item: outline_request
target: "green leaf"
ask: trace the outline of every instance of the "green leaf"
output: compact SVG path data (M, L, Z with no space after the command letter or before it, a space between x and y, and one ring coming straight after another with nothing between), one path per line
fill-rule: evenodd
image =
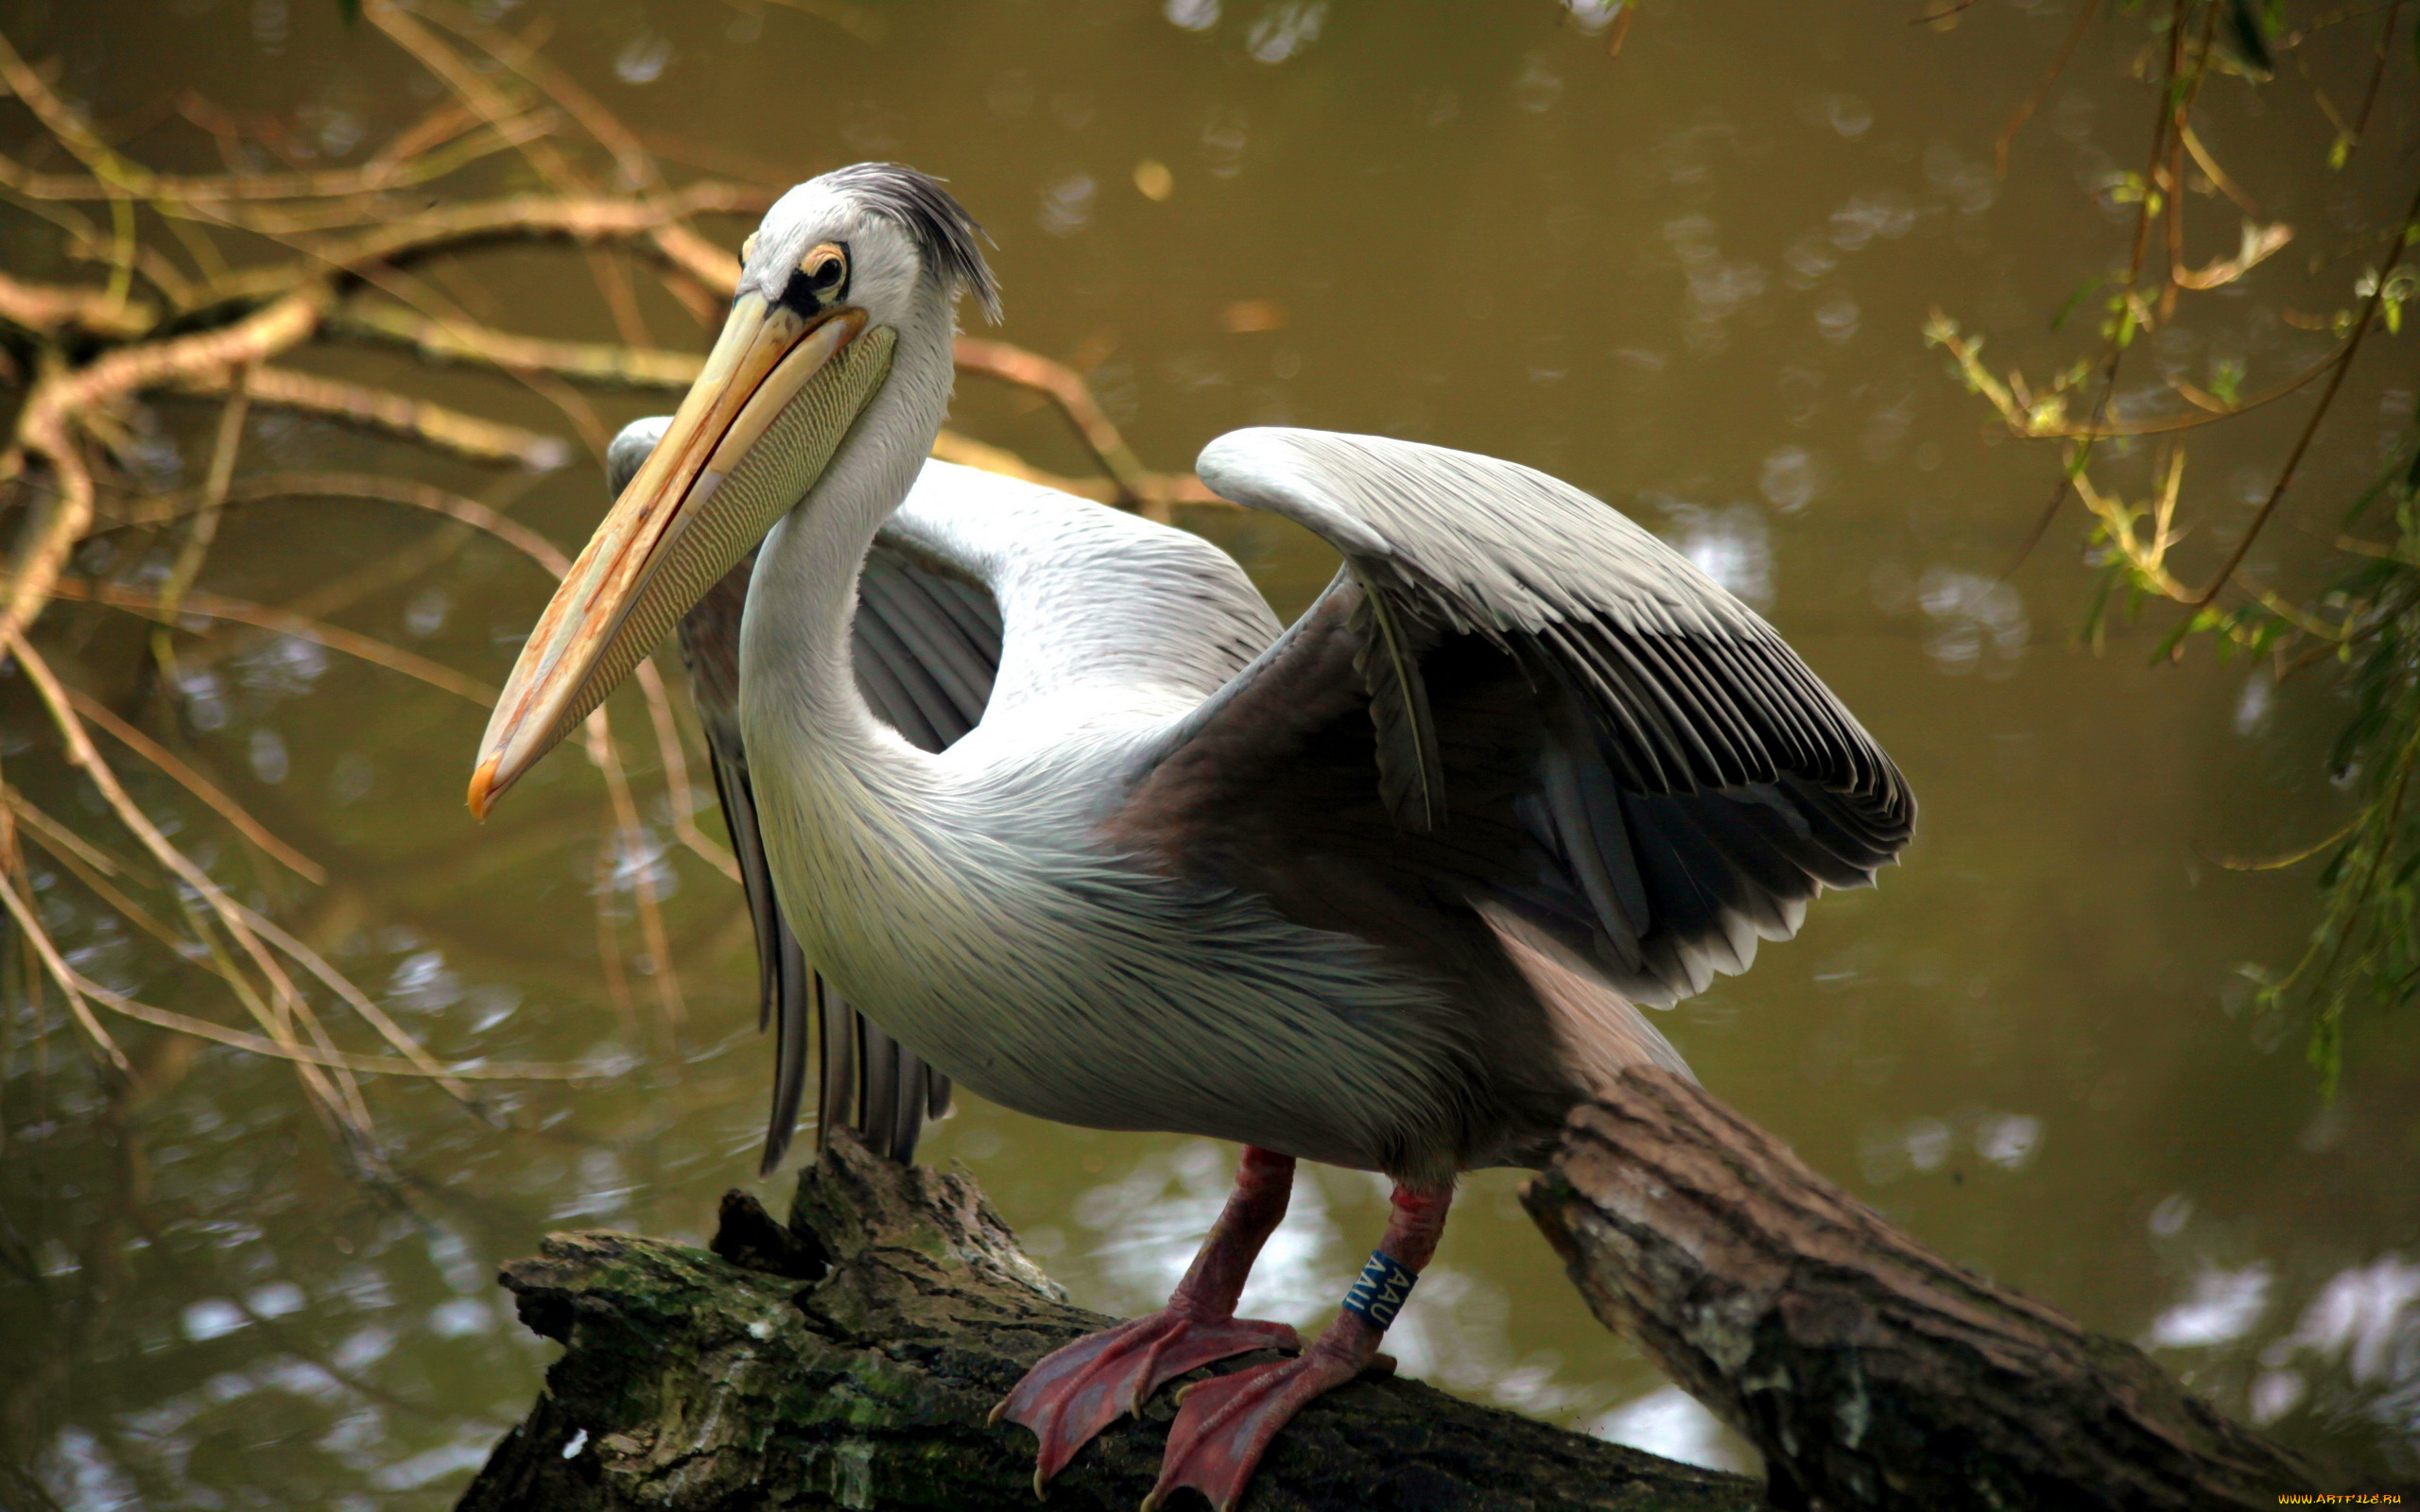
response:
M2309 1062L2321 1074L2323 1098L2330 1104L2334 1101L2341 1076L2342 1067L2341 1019L2332 1006L2314 1025L2307 1052Z
M2390 462L2354 498L2342 516L2342 524L2348 527L2357 523L2380 495L2394 484L2399 468L2397 463ZM2420 490L2420 447L2415 447L2404 483L2405 490Z
M2154 648L2149 660L2151 664L2159 665L2168 661L2187 635L2208 627L2215 621L2206 610L2185 617L2164 636Z
M2228 0L2228 36L2247 72L2265 77L2274 74L2274 58L2269 46L2270 28L2254 10L2250 0ZM2272 4L2273 16L2277 8Z
M2050 330L2058 331L2084 300L2107 282L2104 276L2094 276L2077 287L2063 303L2050 323Z
M2323 890L2333 887L2341 878L2344 865L2354 854L2355 847L2348 845L2339 849L2331 857L2316 879L2316 885Z
M2407 857L2394 876L2390 885L2398 888L2402 887L2411 880L2415 872L2420 870L2420 851L2415 851Z

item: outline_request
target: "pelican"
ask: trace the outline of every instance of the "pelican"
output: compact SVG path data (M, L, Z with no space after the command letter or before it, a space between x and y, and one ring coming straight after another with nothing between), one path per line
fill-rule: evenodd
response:
M1284 628L1235 562L1199 538L1059 493L925 459L948 406L958 297L997 310L976 224L935 180L897 164L857 164L788 191L746 245L734 307L698 382L650 447L530 634L484 737L469 789L478 816L559 741L753 547L735 662L748 835L806 973L885 1035L891 1127L936 1074L1026 1114L1102 1129L1180 1131L1242 1144L1236 1190L1165 1309L1070 1344L1041 1361L994 1412L1038 1436L1037 1490L1095 1435L1173 1377L1253 1349L1289 1351L1186 1389L1147 1508L1186 1486L1231 1508L1270 1440L1304 1404L1377 1364L1383 1332L1432 1255L1460 1171L1544 1163L1568 1109L1633 1065L1687 1069L1637 1005L1669 1005L1794 933L1818 890L1869 885L1911 834L1914 802L1894 764L1770 626L1658 540L1589 494L1519 464L1394 438L1256 427L1213 440L1197 472L1223 498L1296 521L1340 552L1343 566L1311 609ZM1238 1294L1305 1160L1386 1174L1394 1193L1381 1242L1331 1325L1305 1348L1288 1326L1236 1316ZM811 988L775 1004L793 1112Z

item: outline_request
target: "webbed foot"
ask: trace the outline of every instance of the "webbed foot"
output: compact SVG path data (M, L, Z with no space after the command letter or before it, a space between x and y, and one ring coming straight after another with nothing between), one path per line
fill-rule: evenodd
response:
M1093 1437L1125 1413L1138 1413L1153 1390L1169 1380L1215 1361L1259 1349L1300 1349L1299 1336L1289 1325L1225 1316L1203 1317L1171 1309L1128 1321L1067 1344L1037 1364L990 1416L993 1423L1006 1419L1032 1430L1040 1440L1034 1485L1037 1494Z
M1169 1435L1159 1480L1142 1505L1149 1512L1180 1487L1191 1486L1206 1496L1218 1512L1230 1512L1239 1500L1259 1461L1276 1434L1310 1400L1373 1368L1390 1368L1393 1363L1377 1353L1378 1331L1349 1315L1338 1319L1308 1350L1297 1358L1253 1366L1187 1386L1179 1399L1180 1410Z

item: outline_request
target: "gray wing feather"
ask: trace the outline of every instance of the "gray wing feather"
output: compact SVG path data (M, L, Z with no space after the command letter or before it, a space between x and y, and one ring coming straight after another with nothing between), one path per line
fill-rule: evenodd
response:
M1121 697L1160 690L1198 698L1209 695L1265 648L1280 628L1265 601L1231 558L1204 540L1037 485L930 460L910 495L885 525L883 540L929 571L914 585L942 611L917 630L941 642L945 621L996 649L987 710L1011 711L1074 691Z
M997 665L1000 627L968 622L966 602L957 592L942 592L933 567L893 548L872 557L860 580L860 603L873 613L859 618L860 635L871 624L891 636L956 708L981 711L988 702Z
M1346 565L1328 593L1358 595L1351 625L1369 643L1355 661L1370 707L1380 796L1398 827L1414 833L1454 827L1455 777L1437 768L1460 731L1442 730L1418 690L1441 652L1477 641L1526 680L1543 714L1524 789L1511 803L1527 858L1480 881L1485 890L1591 957L1608 980L1636 1001L1667 1005L1750 964L1759 939L1789 938L1819 888L1869 885L1911 834L1915 805L1901 774L1858 722L1769 626L1680 555L1616 512L1559 480L1506 461L1382 438L1261 427L1223 436L1201 453L1198 472L1221 496L1292 518L1340 550ZM1221 693L1174 735L1183 741L1215 721L1231 694Z

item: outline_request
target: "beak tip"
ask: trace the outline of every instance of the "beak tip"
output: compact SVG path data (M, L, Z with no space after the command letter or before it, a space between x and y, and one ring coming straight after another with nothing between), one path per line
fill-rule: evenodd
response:
M467 797L467 804L475 819L484 822L497 796L494 781L498 764L497 758L492 756L478 764L470 781Z

